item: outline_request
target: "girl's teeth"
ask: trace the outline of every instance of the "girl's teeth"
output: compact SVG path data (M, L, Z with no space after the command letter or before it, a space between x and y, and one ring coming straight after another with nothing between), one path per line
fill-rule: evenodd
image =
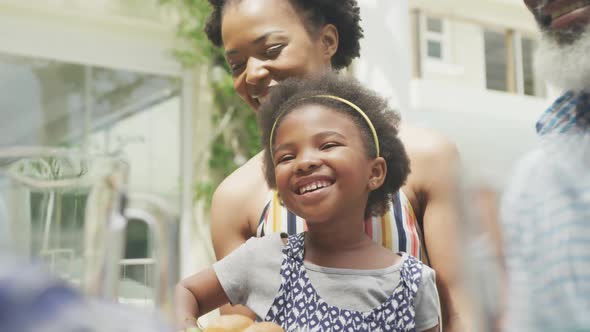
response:
M325 187L329 184L327 182L323 181L321 182L313 183L301 188L300 191L299 189L300 194L304 194L304 193L316 190L316 189Z

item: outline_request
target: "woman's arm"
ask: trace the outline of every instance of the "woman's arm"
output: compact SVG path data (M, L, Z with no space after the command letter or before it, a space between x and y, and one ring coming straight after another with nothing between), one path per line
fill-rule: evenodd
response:
M460 235L458 224L461 216L460 209L460 159L456 146L445 137L429 130L412 128L402 131L402 137L411 160L412 175L409 184L418 197L423 221L425 243L430 266L436 271L436 282L441 302L442 318L442 325L445 332L466 331L465 327L469 320L469 315L466 296L461 281L461 275L462 269L460 265L459 248L463 240Z
M436 281L441 301L442 320L445 331L464 331L464 325L468 319L465 305L467 300L465 296L463 286L460 281L462 269L460 265L459 248L463 240L460 236L458 224L460 220L459 198L460 194L459 183L459 158L458 153L454 145L441 143L438 148L428 159L431 167L425 192L426 200L423 217L425 243L429 257L429 264L437 273Z
M231 179L226 179L218 188L214 194L212 203L211 214L211 233L214 250L217 260L219 260L226 256L248 240L253 235L249 223L247 211L248 207L244 202L247 198L242 192L239 187L233 186Z
M175 292L176 322L180 328L196 327L196 318L229 302L229 300L220 283L212 267L205 270L183 280L176 286Z

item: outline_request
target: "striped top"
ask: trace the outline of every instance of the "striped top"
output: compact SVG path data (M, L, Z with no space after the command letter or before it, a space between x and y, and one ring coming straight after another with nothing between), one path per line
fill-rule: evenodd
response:
M366 221L365 226L365 230L377 243L381 243L384 247L388 248L395 252L405 252L417 258L421 258L421 239L420 235L421 231L410 202L401 189L394 195L390 210L383 217L373 217ZM276 191L271 191L268 202L265 207L260 219L257 231L257 237L270 233L283 232L290 235L300 233L306 231L306 226L305 221L282 205Z
M590 107L588 94L568 92L556 101L543 115L536 126L541 138L541 146L525 157L519 164L502 201L501 209L509 283L507 331L590 331Z

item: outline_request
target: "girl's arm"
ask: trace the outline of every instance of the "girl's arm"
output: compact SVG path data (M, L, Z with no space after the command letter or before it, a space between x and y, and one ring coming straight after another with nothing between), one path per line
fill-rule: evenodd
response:
M196 327L196 318L212 310L216 309L229 302L229 300L216 275L212 267L182 280L176 287L175 293L176 321L180 328Z
M217 260L220 260L232 252L250 238L255 236L255 228L261 213L264 206L263 204L269 192L261 170L261 156L257 155L235 171L220 184L213 196L211 210L211 231L213 246ZM256 315L246 307L241 305L232 306L228 304L220 308L221 314L240 314L255 319Z

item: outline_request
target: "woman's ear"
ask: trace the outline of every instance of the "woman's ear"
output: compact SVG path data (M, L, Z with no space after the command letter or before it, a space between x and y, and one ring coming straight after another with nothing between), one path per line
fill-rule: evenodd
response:
M387 172L387 166L385 161L383 157L378 157L371 161L370 175L369 178L368 187L370 191L376 190L383 185Z
M339 37L337 28L332 24L327 24L323 26L319 36L321 44L322 50L322 54L326 56L329 59L331 59L337 51L339 42Z

